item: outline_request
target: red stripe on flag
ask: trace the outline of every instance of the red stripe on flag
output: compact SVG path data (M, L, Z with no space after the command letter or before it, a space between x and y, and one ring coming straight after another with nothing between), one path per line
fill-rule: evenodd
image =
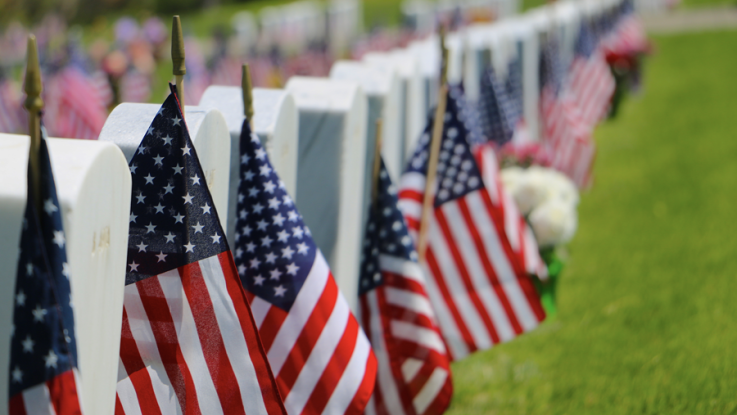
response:
M459 208L470 233L487 276L491 281L495 293L503 307L513 329L517 335L521 334L523 330L519 322L508 298L502 287L498 277L486 253L482 237L478 232L478 230L472 218L468 207L463 198L457 200ZM506 256L510 263L516 261L516 255L512 252L506 252ZM498 225L497 228L498 239L506 239L505 234L498 232ZM509 241L500 241L502 244Z
M449 291L442 276L442 274L432 249L428 246L426 254L427 265L431 272L431 276L434 280L442 296L447 308L450 310L454 321L464 341L469 348L469 354L479 349L475 342ZM448 351L452 359L452 350L448 347Z
M49 392L49 399L53 407L56 414L63 415L73 415L82 414L77 391L77 387L73 370L68 370L45 382Z
M494 344L498 343L500 339L495 327L478 294L467 269L463 257L458 248L444 214L441 209L435 209L435 216L443 237L447 240L446 245L449 249L465 289L479 316L483 322Z
M286 359L280 371L277 376L277 381L283 396L288 396L309 356L323 331L324 327L337 303L339 291L336 284L333 280L332 275L328 275L327 282L320 297L309 318L305 323L299 336L295 344Z
M343 374L353 354L358 339L359 329L358 323L352 315L350 315L344 332L321 376L304 407L303 413L321 413L327 404Z
M175 391L183 413L188 414L200 414L200 410L196 391L192 377L179 345L177 333L164 292L161 287L158 276L155 276L136 282L142 304L148 317L160 356L171 385Z
M188 301L197 330L197 332L207 365L219 398L223 411L230 414L245 413L239 389L231 386L237 384L237 380L227 353L205 281L198 261L178 268L182 286Z
M141 357L136 343L131 331L127 313L124 307L123 314L123 320L121 334L121 350L120 357L138 398L138 402L143 412L147 414L156 415L161 415L161 411L158 404L150 377L146 368L146 366ZM116 401L119 401L116 394ZM124 413L121 406L121 413Z

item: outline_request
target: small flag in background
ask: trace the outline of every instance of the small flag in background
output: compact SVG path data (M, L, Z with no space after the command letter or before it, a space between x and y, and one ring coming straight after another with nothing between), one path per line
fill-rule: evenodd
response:
M97 139L108 115L106 105L99 91L98 87L92 79L80 69L74 66L68 66L52 78L48 87L49 93L47 101L47 118L49 122L50 133L58 137L62 137L86 139Z
M26 122L25 114L22 108L22 100L19 88L10 80L4 77L0 73L0 132L7 133L16 133L25 128Z
M493 67L490 66L482 75L480 90L479 110L483 132L487 139L501 145L512 139L518 119L515 119L516 112L515 103L509 95L505 84L498 79Z
M266 358L222 228L201 167L173 91L158 112L130 163L133 187L131 206L127 269L116 407L116 414L172 414L176 413L227 414L286 414Z
M378 361L377 386L365 414L386 414L401 415L442 414L448 406L452 395L449 361L443 340L437 326L435 315L425 288L425 279L421 268L417 262L417 254L398 206L397 192L382 162L376 203L372 205L365 235L359 290L362 324L369 337Z
M544 319L544 313L532 283L506 237L503 222L499 212L494 206L468 144L466 129L458 119L458 109L455 100L449 97L446 112L437 172L434 205L429 220L426 259L427 289L451 358L458 360L475 351L487 349L500 342L508 341L523 333L533 329ZM401 180L400 205L410 230L416 237L420 224L430 148L431 119Z
M574 51L574 58L569 73L569 87L572 98L578 105L582 123L592 129L606 115L615 87L615 80L603 54L597 46L593 33L587 23L582 23L579 32Z
M551 167L562 172L574 181L580 189L590 184L590 172L595 156L595 144L591 137L591 127L583 121L578 104L573 97L564 87L564 78L565 74L560 59L560 53L557 44L554 40L550 40L542 47L541 58L542 91L540 101L545 139L551 151L552 157Z
M239 184L235 258L243 285L249 293L249 299L265 350L289 414L325 414L362 413L374 389L376 373L376 360L367 338L338 287L323 256L311 238L310 233L276 173L257 137L251 133L247 119L243 124L240 142L241 179Z
M81 414L78 390L77 354L70 280L70 271L66 255L66 243L61 214L61 207L58 200L45 137L45 132L43 128L38 156L39 160L40 194L42 211L36 211L33 184L29 174L28 185L28 196L21 236L14 301L13 324L9 370L9 415L42 414L71 415Z

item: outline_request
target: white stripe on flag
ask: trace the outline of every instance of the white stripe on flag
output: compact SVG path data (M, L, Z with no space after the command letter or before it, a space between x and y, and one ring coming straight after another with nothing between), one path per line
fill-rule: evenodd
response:
M400 258L394 257L389 255L381 254L379 258L381 270L399 275L423 284L426 280L423 271L419 264Z
M282 324L270 348L267 352L270 365L275 376L278 376L280 371L296 342L304 326L325 289L329 271L322 254L318 252L311 270L293 304L292 309L301 311L297 313L289 313ZM291 390L297 390L295 385ZM304 369L299 372L303 373Z
M242 331L238 330L233 332L221 330L222 328L235 327L240 327L240 321L235 312L235 307L228 292L224 273L218 256L213 256L199 262L209 294L226 351L241 392L241 396L246 414L268 414L262 395L253 397L248 392L262 389L258 379L258 375L251 359L251 354Z
M448 376L448 372L446 370L439 368L435 368L435 369L421 390L413 400L413 405L418 413L423 413L433 401L442 387L443 387Z
M404 308L429 317L434 320L434 313L429 299L423 295L419 294L413 292L392 287L386 286L384 290L387 302L398 307Z
M397 338L413 342L441 353L445 353L445 348L442 340L438 334L433 330L422 327L399 320L392 320L390 323L392 335Z
M407 382L411 382L415 377L420 370L424 366L424 362L421 360L413 358L407 358L403 364L401 368L403 379Z
M43 415L47 414L51 415L55 415L56 413L51 401L50 392L45 382L27 389L22 392L24 406L28 415Z

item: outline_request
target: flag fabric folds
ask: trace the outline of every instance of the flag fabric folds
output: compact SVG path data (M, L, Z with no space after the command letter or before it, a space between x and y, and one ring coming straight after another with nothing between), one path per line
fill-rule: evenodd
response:
M469 146L465 127L459 120L456 100L449 96L445 117L435 188L434 205L429 219L426 259L427 289L451 358L458 360L475 351L487 349L498 343L510 340L537 327L545 316L532 282L508 241L500 211L494 205ZM426 128L406 171L402 176L399 196L401 209L411 232L415 237L420 225L429 154L432 121Z
M603 54L597 44L594 34L586 23L582 23L575 46L574 57L569 72L569 86L572 99L578 104L581 121L584 125L593 130L596 124L605 117L609 107L611 98L615 89L615 80Z
M505 189L500 177L497 157L492 144L487 144L474 149L474 155L478 164L484 182L488 190L490 198L495 208L498 209L503 220L505 232L512 248L523 265L527 273L544 280L548 277L547 267L540 255L537 242L531 228L519 210L511 194Z
M562 172L574 181L580 189L590 184L590 172L595 156L595 144L591 137L591 126L584 121L578 104L566 88L565 81L565 73L562 65L558 46L554 39L549 39L542 49L541 58L541 79L542 91L540 101L544 134L546 144L549 148L552 156L551 167Z
M357 414L363 411L374 389L377 363L367 338L338 287L323 256L311 238L310 232L278 177L256 135L251 133L247 119L243 124L240 142L241 177L238 192L235 259L240 276L247 293L264 348L289 414Z
M77 352L70 280L70 271L66 255L66 243L61 214L61 207L58 200L45 137L45 131L42 127L42 135L39 152L39 183L40 189L36 189L41 199L42 211L37 211L29 162L28 196L21 236L15 291L13 318L14 331L11 338L11 346L9 382L9 406L8 411L9 415L42 414L68 415L81 413L78 389Z
M423 272L417 261L417 254L398 206L397 192L382 162L379 179L377 199L372 205L365 234L359 289L362 325L367 332L378 361L378 369L376 389L365 414L388 414L399 415L442 414L448 406L452 395L449 360L425 286Z
M130 163L133 187L120 358L119 380L117 388L116 414L162 414L185 413L220 414L286 414L260 342L253 318L201 167L184 121L176 96L172 92L159 110Z

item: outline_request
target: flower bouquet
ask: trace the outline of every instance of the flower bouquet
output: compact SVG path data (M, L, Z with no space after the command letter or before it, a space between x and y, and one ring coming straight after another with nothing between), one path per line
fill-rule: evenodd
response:
M541 296L541 301L548 315L553 318L557 313L555 298L557 283L565 262L561 254L562 247L571 240L577 230L577 208L579 201L579 195L575 184L566 176L555 170L534 165L527 168L513 166L501 169L501 179L505 187L512 195L520 211L530 225L537 241L541 257L548 267L548 280L544 282L538 280L538 290Z

